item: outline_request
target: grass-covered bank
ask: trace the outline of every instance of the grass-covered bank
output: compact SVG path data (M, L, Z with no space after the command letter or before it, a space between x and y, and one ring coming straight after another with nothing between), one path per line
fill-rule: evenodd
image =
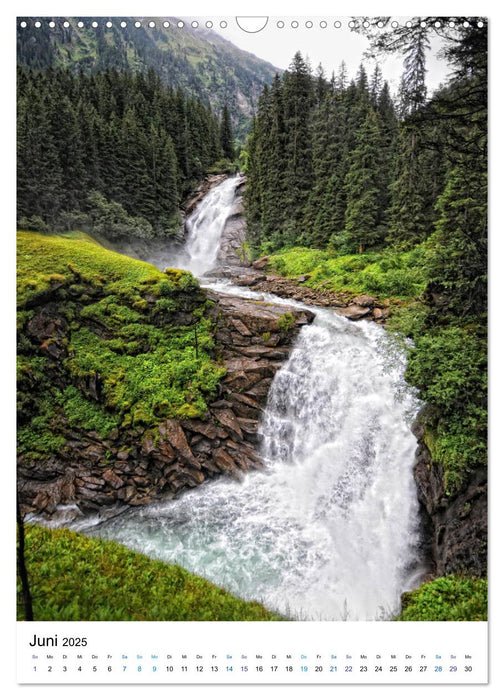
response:
M25 527L26 539L26 560L32 595L35 620L71 621L86 620L110 621L213 620L237 620L244 621L283 620L256 602L246 602L178 566L156 561L116 543L94 539L63 529L49 529L31 525ZM18 620L24 620L20 586L18 583Z
M213 395L224 370L213 360L214 346L211 321L207 316L208 302L190 273L177 270L159 271L153 266L105 249L84 234L77 233L57 236L20 232L18 236L18 443L21 454L53 455L65 446L64 430L81 429L97 432L102 438L114 431L135 427L155 429L163 418L195 418L205 413L207 399Z
M312 248L296 247L283 249L270 256L271 266L283 275L294 278L303 275L309 275L309 279L303 284L318 289L324 289L346 294L350 297L364 293L375 295L382 298L391 297L408 300L422 293L425 287L426 280L422 265L425 255L424 247L420 245L408 252L386 251L349 255L339 255L330 249L326 251Z

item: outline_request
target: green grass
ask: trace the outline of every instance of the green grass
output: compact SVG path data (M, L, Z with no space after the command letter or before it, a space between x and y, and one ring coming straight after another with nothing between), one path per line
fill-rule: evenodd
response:
M26 561L33 599L34 620L72 621L85 620L116 621L203 620L228 620L257 621L282 619L256 602L246 602L178 566L153 560L116 543L94 539L63 529L50 530L31 525L26 527ZM20 586L18 581L18 620L24 620Z
M467 578L450 575L425 583L417 590L403 594L403 604L402 613L395 619L401 621L478 621L487 620L487 583L486 579Z
M190 273L172 269L161 272L148 263L140 262L101 247L88 236L76 232L61 236L21 232L18 236L18 404L20 419L18 438L20 452L42 455L59 451L62 426L98 432L104 438L114 429L135 427L154 428L165 418L200 418L206 411L207 399L214 396L220 379L226 371L214 361L213 325L208 316L209 303ZM30 333L29 325L39 306L51 303L51 316L60 319L60 331L39 345ZM44 352L51 344L62 353L57 361Z
M123 295L132 300L141 299L141 295L149 291L156 291L157 284L165 278L164 274L151 265L105 249L84 233L76 232L59 236L25 232L18 232L17 241L17 299L18 307L23 307L32 302L41 294L62 281L68 285L75 283L76 279L109 293L117 287Z
M270 266L285 276L293 278L303 274L310 274L310 279L304 284L314 288L321 288L354 296L364 293L387 297L393 296L403 300L408 300L420 296L425 288L426 280L423 268L424 250L421 245L411 251L403 252L388 250L358 255L337 255L322 250L298 247L284 249L270 256Z

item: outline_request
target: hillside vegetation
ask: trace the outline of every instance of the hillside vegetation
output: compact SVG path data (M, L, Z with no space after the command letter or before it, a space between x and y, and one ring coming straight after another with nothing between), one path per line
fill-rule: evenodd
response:
M25 18L27 25L23 30L18 22L17 44L18 64L35 70L54 69L70 69L72 73L97 73L112 69L122 71L146 73L150 69L154 69L164 85L175 89L181 88L187 96L208 102L218 114L228 104L236 133L241 140L245 137L259 96L264 84L271 82L277 70L269 63L236 47L222 36L202 25L194 29L187 20L181 28L178 18L142 18L142 25L136 28L131 17L99 17L67 18L68 27L63 26L64 18L54 18L55 28L48 27L49 17L41 18L41 28L34 28L35 17ZM156 25L153 29L147 24L154 20ZM93 20L99 24L97 28L92 27ZM165 21L170 23L169 27L162 26ZM122 21L126 22L126 27L119 26ZM105 26L108 19L110 27Z
M163 273L150 265L107 250L84 235L54 236L20 232L18 238L18 443L21 454L55 455L66 445L65 433L74 428L93 430L103 437L114 430L138 426L155 429L163 418L195 418L206 411L206 399L214 393L223 371L212 358L214 346L211 321L205 317L208 302L190 273L172 269Z

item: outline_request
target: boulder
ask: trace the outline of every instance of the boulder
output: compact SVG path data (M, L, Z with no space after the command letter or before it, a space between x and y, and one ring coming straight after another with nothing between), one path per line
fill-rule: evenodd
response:
M261 270L266 268L269 262L269 256L265 256L261 258L252 262L252 266L256 269L257 269Z
M167 419L165 423L159 426L159 431L171 445L184 461L193 466L199 468L199 463L194 456L190 448L183 430L179 422L174 419ZM163 433L161 432L163 425Z
M228 409L214 409L212 412L219 423L224 427L231 437L239 440L243 440L243 434L236 416L232 410Z
M124 482L115 472L108 468L103 474L103 478L106 483L114 489L118 489L124 486Z
M353 304L349 306L338 310L339 314L344 316L350 320L359 320L365 317L370 315L371 309L363 307Z
M376 301L374 297L366 295L361 295L352 299L352 303L362 307L373 307Z
M231 472L237 470L237 466L235 462L225 450L221 447L213 451L212 455L215 463L223 472Z
M266 276L262 274L249 274L247 275L240 275L234 280L236 285L243 286L252 287L266 279Z

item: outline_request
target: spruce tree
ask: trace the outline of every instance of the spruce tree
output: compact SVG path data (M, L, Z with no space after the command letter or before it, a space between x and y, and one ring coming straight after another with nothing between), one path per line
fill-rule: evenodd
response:
M224 105L222 112L220 127L220 142L224 158L231 160L234 160L235 154L233 133L230 115L227 105Z
M284 116L286 137L285 150L285 204L290 214L290 218L284 234L284 243L294 243L301 232L301 223L304 209L308 199L312 184L312 149L310 129L310 114L314 99L312 78L308 64L304 61L300 52L298 51L284 76L283 85Z
M356 146L349 156L350 167L345 180L345 188L347 204L345 215L345 234L348 245L359 252L383 240L383 231L377 228L377 224L379 216L379 199L380 191L378 185L381 165L380 160L380 146L381 138L376 113L371 108L364 123L357 133Z
M487 283L487 184L486 161L486 137L478 131L477 127L472 127L466 134L467 138L477 140L480 152L468 150L460 154L458 163L453 167L449 175L446 187L437 204L437 210L439 214L434 233L430 240L430 252L428 268L431 289L440 292L444 297L450 309L462 315L486 313Z

